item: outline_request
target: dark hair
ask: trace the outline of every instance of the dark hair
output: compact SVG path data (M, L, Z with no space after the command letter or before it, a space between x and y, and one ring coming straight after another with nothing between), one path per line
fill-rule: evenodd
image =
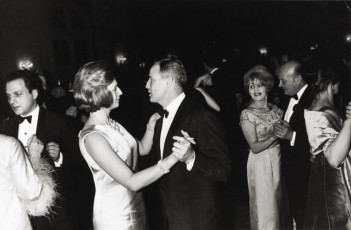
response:
M184 88L186 84L187 80L187 76L186 71L183 64L179 59L175 58L167 58L155 62L155 65L159 65L160 70L160 74L162 78L165 78L169 76L172 77L181 88Z
M272 75L265 66L259 65L252 67L250 70L245 73L244 78L244 86L247 92L249 89L250 82L255 80L256 79L258 80L266 87L267 91L268 92L269 92L273 89L274 85L274 79Z
M324 91L327 90L327 89L329 85L330 84L334 85L339 82L339 77L336 71L335 71L329 66L325 65L321 65L318 69L315 70L314 77L316 80L314 84L313 85L313 91L315 96Z
M40 90L41 86L41 81L37 75L33 72L29 70L18 70L8 74L5 78L5 83L19 79L22 79L24 82L27 89L31 92L35 89Z
M115 72L113 66L109 62L105 61L96 61L87 63L80 68L76 74L74 80L73 90L74 98L78 107L88 112L94 112L102 108L109 108L113 103L113 97L112 93L108 90L107 86L111 84L115 78Z
M38 92L38 96L36 100L40 105L42 101L42 96L43 92L42 83L40 79L33 71L29 70L18 70L8 74L5 78L5 84L15 80L22 79L24 82L25 86L28 90L30 93L34 90L37 90Z

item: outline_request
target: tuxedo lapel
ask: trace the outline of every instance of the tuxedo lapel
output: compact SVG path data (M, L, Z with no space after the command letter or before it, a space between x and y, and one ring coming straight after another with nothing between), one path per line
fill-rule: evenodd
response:
M9 127L7 131L8 132L7 135L12 136L18 138L18 135L19 125L18 121L16 117L15 117L9 121Z
M293 108L293 112L289 121L294 121L296 116L299 114L303 113L303 110L310 106L310 105L312 101L312 94L310 88L310 86L308 86L302 95L299 101ZM288 122L290 123L292 122Z
M156 151L156 155L157 155L156 159L159 160L161 156L160 144L160 140L161 132L163 121L163 117L161 117L157 122L155 126L155 130L154 137L153 145L155 146L154 148Z
M169 149L172 149L173 143L173 137L176 133L177 129L178 130L182 123L188 115L191 110L189 108L189 101L186 96L180 105L173 120L166 137L164 149L163 156L166 157L171 154L172 151Z
M40 108L39 113L37 126L36 133L37 137L46 144L45 141L46 140L45 135L45 113L44 109Z

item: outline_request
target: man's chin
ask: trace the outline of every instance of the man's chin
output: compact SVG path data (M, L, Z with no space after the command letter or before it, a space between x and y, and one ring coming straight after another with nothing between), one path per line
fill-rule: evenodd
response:
M15 114L19 116L22 115L22 111L16 110L17 109L12 109L14 113Z

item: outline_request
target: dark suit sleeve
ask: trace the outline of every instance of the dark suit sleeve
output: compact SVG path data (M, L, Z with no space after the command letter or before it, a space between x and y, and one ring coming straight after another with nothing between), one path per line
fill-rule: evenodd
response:
M226 143L224 130L220 122L214 114L208 111L205 112L200 114L200 113L193 117L192 125L194 125L196 145L195 144L194 148L196 155L195 161L191 172L198 173L211 180L221 182L225 182L227 179L231 171L231 164L229 156L228 149Z
M59 145L60 143L60 149L63 156L63 162L62 166L64 167L68 166L70 167L74 167L82 163L82 156L81 158L78 142L78 137L75 133L74 131L74 127L71 121L66 117L63 117L61 125L60 140Z

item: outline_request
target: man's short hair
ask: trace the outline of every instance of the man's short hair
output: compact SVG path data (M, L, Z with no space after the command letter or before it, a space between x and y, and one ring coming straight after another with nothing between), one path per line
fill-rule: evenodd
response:
M18 79L22 79L24 81L25 85L29 92L31 92L35 89L37 89L39 91L42 89L41 82L38 76L33 72L29 70L18 70L8 74L5 78L5 82L7 85L7 83Z
M266 87L267 91L268 92L269 92L273 89L274 85L274 79L272 75L265 66L259 65L252 67L244 76L244 86L247 92L249 89L250 82L254 81L256 79L258 80Z
M179 59L175 58L167 58L155 62L155 65L158 65L160 69L160 74L162 78L171 77L174 79L177 84L183 88L185 87L187 80L187 76L186 71L183 64Z
M40 79L36 73L30 70L19 70L9 73L5 78L5 85L9 82L16 80L21 79L24 81L25 86L31 94L33 90L37 90L38 91L38 95L36 99L36 102L41 105L43 102L43 91L44 91L41 80Z
M113 103L113 96L107 87L107 86L111 84L115 78L116 74L113 67L109 62L105 61L96 61L87 63L80 68L76 74L74 79L73 92L76 103L79 108L84 110L88 112L94 112L102 108L109 108Z

